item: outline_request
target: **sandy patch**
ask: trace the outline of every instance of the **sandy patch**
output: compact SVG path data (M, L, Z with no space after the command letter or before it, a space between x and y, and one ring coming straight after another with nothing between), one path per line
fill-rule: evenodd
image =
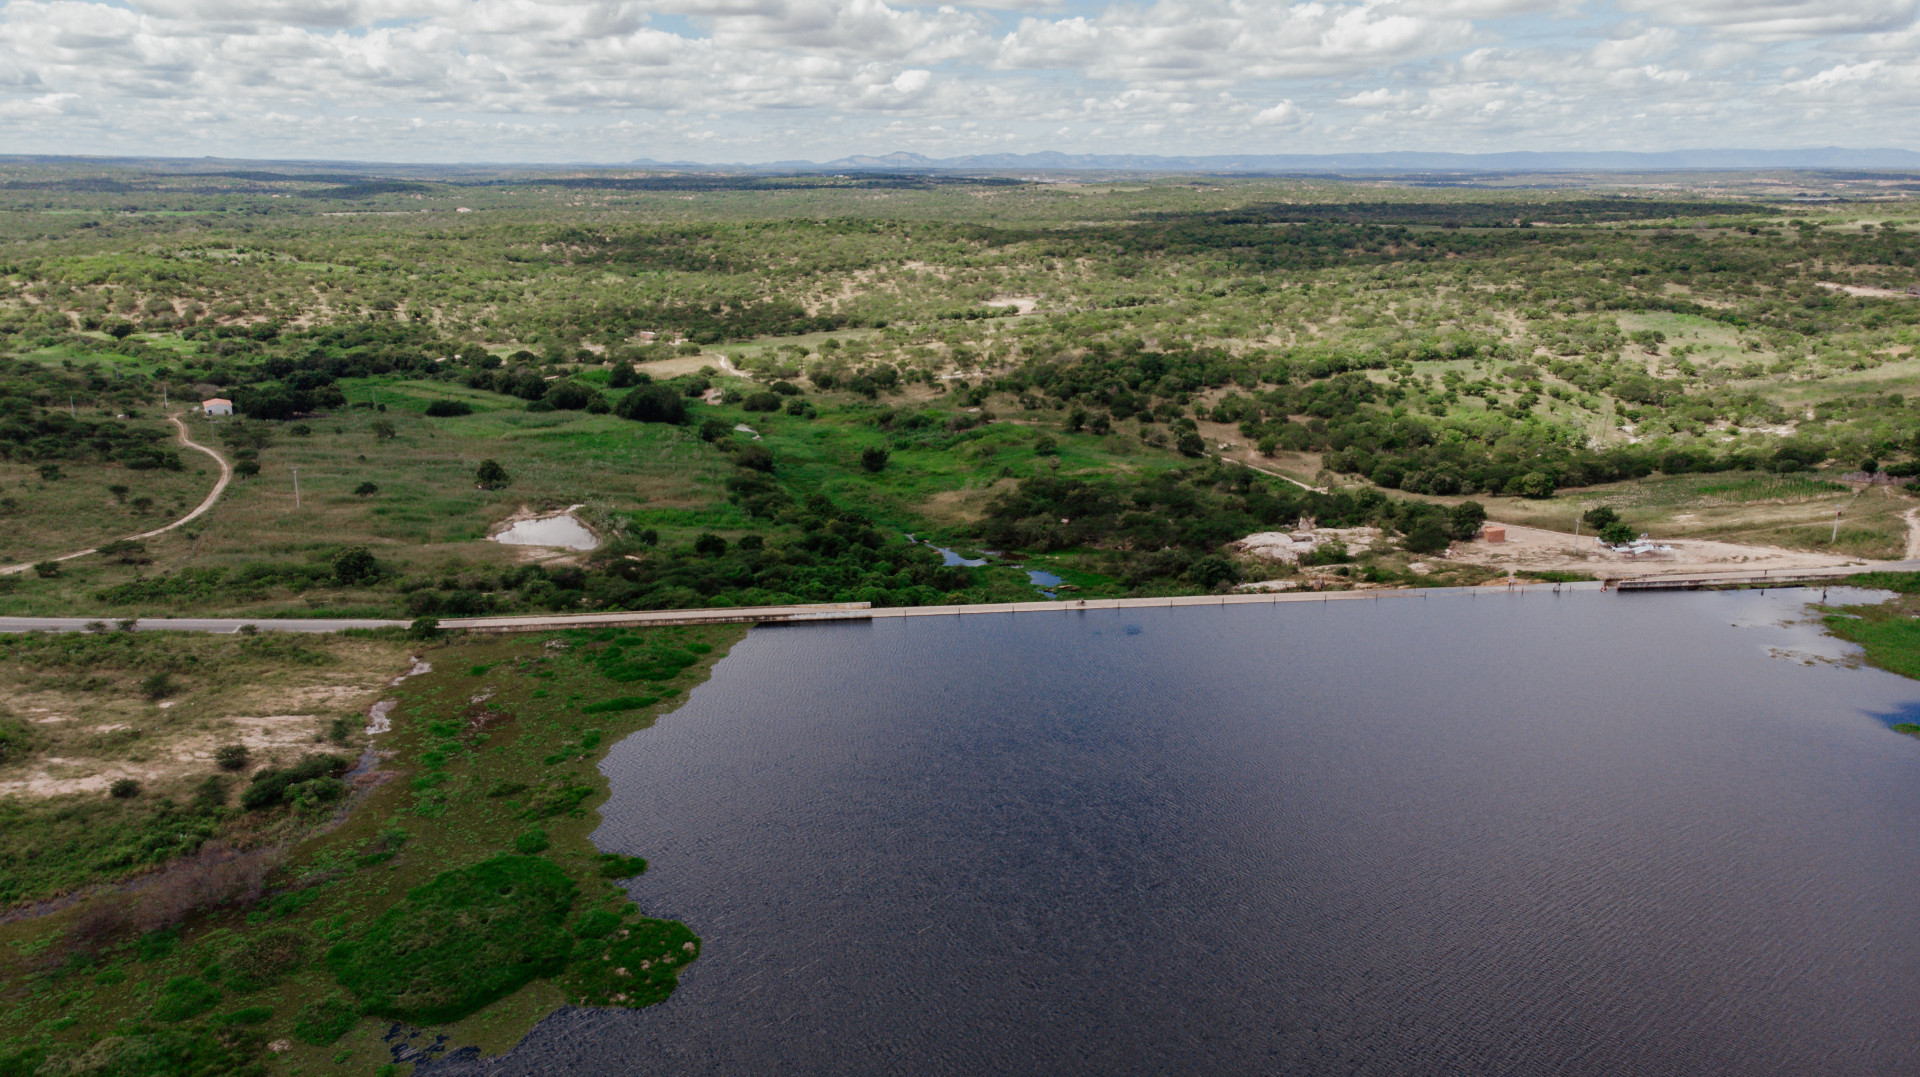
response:
M1920 290L1898 290L1867 286L1842 284L1833 282L1820 282L1818 286L1857 297L1894 298L1920 298Z
M1661 544L1671 547L1671 552L1638 556L1614 553L1587 536L1505 523L1507 542L1491 544L1482 540L1453 544L1448 559L1506 570L1585 571L1601 576L1689 574L1708 571L1796 569L1868 564L1860 559L1763 546L1654 536Z

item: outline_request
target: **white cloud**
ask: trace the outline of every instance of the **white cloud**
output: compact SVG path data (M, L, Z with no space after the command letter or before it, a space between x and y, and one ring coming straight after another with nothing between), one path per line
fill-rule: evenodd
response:
M1709 27L1725 33L1764 40L1785 40L1886 31L1912 24L1915 17L1916 0L1689 0L1621 0L1624 10L1644 12L1657 21L1668 25Z
M1920 138L1920 0L1678 0L1298 0L996 0L989 4L848 0L0 0L0 133L10 151L494 159L825 157L906 147L935 155L1012 148L1175 153L1349 148L1353 138L1376 148L1508 149L1857 143L1913 146ZM1833 124L1850 99L1857 104L1843 130Z
M1253 118L1253 123L1258 126L1290 130L1302 128L1312 117L1290 100L1282 100L1276 104L1257 113Z

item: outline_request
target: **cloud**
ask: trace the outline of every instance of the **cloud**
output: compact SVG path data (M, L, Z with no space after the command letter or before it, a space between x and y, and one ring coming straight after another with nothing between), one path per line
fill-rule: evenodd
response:
M1371 148L1503 149L1825 144L1915 145L1920 139L1920 0L1677 0L997 0L983 4L897 0L0 0L0 128L11 151L472 159L813 158L905 148L936 155L1014 148L1166 153ZM1842 136L1833 124L1853 101Z
M1257 113L1251 121L1258 126L1288 130L1297 129L1306 125L1312 117L1290 100L1283 100L1278 103Z
M1762 40L1790 40L1888 31L1914 23L1917 0L1848 0L1838 3L1828 0L1621 0L1623 10L1642 12L1664 25L1707 27L1728 34Z

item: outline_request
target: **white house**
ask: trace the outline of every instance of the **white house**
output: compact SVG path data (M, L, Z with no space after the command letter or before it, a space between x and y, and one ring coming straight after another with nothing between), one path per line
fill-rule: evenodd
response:
M230 400L216 397L202 401L203 414L207 416L224 415L229 416L233 414L233 406Z

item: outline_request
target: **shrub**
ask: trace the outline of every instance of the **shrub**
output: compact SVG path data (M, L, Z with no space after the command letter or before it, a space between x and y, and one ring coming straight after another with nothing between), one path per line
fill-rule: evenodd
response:
M588 408L591 403L599 398L599 394L590 388L577 382L563 379L552 383L543 399L555 408L561 410L582 410Z
M1582 521L1597 532L1620 520L1618 512L1613 507L1601 506L1586 511L1582 516Z
M549 847L549 841L547 833L540 829L532 829L517 836L514 842L514 846L517 852L527 855L532 855L543 851Z
M250 750L243 744L223 745L214 752L214 760L221 769L238 772L246 767L250 759Z
M341 943L328 953L327 964L338 980L360 1000L364 1012L400 1020L435 1023L459 1020L537 978L562 972L573 943L562 927L575 899L576 887L561 869L540 857L503 855L470 867L443 872L374 920L360 940Z
M170 674L165 671L159 671L145 678L141 685L142 694L152 701L162 700L176 692L177 688Z
M742 410L749 412L774 412L779 411L783 403L780 394L769 391L761 391L746 395L741 404Z
M499 489L509 484L510 477L502 465L492 459L485 459L479 466L476 472L476 483L482 489Z
M608 853L599 855L599 873L602 878L613 879L621 879L633 877L645 873L649 863L642 857Z
M1452 507L1448 512L1448 519L1451 532L1454 538L1465 540L1473 538L1484 523L1487 515L1484 506L1475 501L1466 501Z
M1637 533L1633 527L1623 522L1614 522L1601 529L1600 536L1601 540L1611 546L1625 545L1634 541L1637 537Z
M367 497L378 493L379 487L374 483L369 481L360 483L353 491L354 494L361 497Z
M272 807L306 795L321 800L336 799L344 790L344 786L336 779L351 766L351 761L343 757L329 754L314 754L306 757L292 767L263 769L254 775L250 785L241 798L243 809L254 810Z
M431 616L420 616L413 621L408 630L409 637L416 640L426 640L436 638L441 634L438 618Z
M735 453L733 462L739 467L762 472L770 472L774 470L775 460L770 450L756 443L747 443L740 446Z
M464 401L443 399L430 402L425 409L425 415L432 417L458 417L472 414L473 409L470 404Z
M23 758L32 747L33 739L31 726L10 718L0 717L0 765Z
M61 574L61 565L54 561L44 561L33 564L33 568L37 576L41 578L58 578Z
M349 585L378 578L381 573L381 568L377 560L365 546L353 546L343 550L332 559L332 571L336 580L343 585Z
M862 450L860 457L860 464L866 471L876 473L882 471L887 465L890 455L889 450L883 447L871 446Z
M688 414L684 399L668 384L653 383L642 385L628 392L613 408L614 414L633 421L679 424L685 422Z
M1407 535L1404 544L1408 551L1421 554L1436 553L1447 548L1450 540L1447 532L1436 519L1424 518L1414 525Z
M695 552L704 556L721 556L726 552L727 542L723 537L710 533L703 533L696 538L693 544L693 548Z
M234 472L243 479L257 476L261 470L261 466L257 460L243 459L234 465Z
M170 979L163 988L151 1011L155 1019L168 1022L176 1022L198 1015L213 1007L220 1000L221 994L217 987L197 977L181 976Z
M336 997L309 1003L298 1012L293 1029L294 1037L312 1046L326 1046L332 1044L353 1027L358 1020L358 1012L349 1001Z
M137 780L130 778L121 778L113 782L109 788L110 796L116 799L129 799L137 796L140 792L141 786Z

